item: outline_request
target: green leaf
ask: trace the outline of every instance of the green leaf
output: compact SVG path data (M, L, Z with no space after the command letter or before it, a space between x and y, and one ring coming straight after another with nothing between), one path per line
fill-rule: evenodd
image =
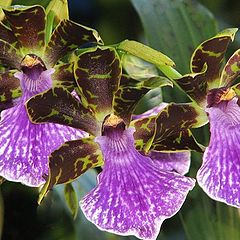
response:
M74 68L75 78L79 87L80 95L83 105L87 108L91 109L99 121L103 121L106 116L112 112L113 97L119 86L121 75L121 70L120 61L118 56L116 52L113 48L108 48L102 49L98 48L79 55L76 63Z
M222 72L220 82L220 86L228 86L232 84L235 79L239 76L240 72L240 49L238 49L229 59L224 68Z
M208 119L205 113L201 108L197 108L194 104L170 104L162 110L156 117L156 133L150 150L163 151L188 150L194 150L202 152L202 147L197 143L189 129L202 126L207 123Z
M222 64L224 59L225 53L229 44L233 39L237 29L227 29L222 32L200 44L194 52L191 59L191 68L192 74L188 74L177 80L177 84L194 100L200 105L204 107L206 106L206 96L209 89L216 88L220 86L220 80Z
M78 199L77 194L71 183L66 183L64 187L64 192L65 200L69 209L70 210L72 215L75 220L76 218L78 213L79 207Z
M196 1L188 0L173 0L169 1L163 0L130 0L138 13L143 25L146 37L150 46L168 55L176 64L178 70L183 73L189 73L189 59L195 47L201 42L215 34L216 34L216 22L213 16L209 11Z
M40 94L36 95L27 101L26 105L30 120L35 123L51 122L65 125L81 129L94 135L99 135L101 132L101 126L96 122L95 118L89 110L83 107L79 101L71 95L71 93L66 90L62 88L54 88Z
M173 66L175 65L173 61L167 56L162 53L139 42L127 40L125 40L119 44L118 49L122 50L128 53L140 58L157 66L167 65L168 66Z
M123 75L121 79L119 88L114 97L114 104L113 106L115 115L119 116L120 117L124 120L125 124L129 124L132 115L135 109L135 108L139 101L149 90L165 86L172 86L172 82L166 78L164 77L160 77L160 76L147 79L148 80L141 81L135 80L125 75Z
M10 71L0 74L0 102L8 102L15 98L19 97L21 96L21 92L20 83L19 79L15 78L14 75L15 71Z
M55 72L51 75L54 87L61 87L65 88L70 92L72 92L77 85L75 81L73 70L73 64L75 63L71 62L73 63L64 63L58 64L54 66Z
M134 114L139 114L144 112L157 106L161 103L162 103L162 89L160 88L156 88L151 90L147 93L143 97L138 103L135 109ZM166 90L166 89L167 88L163 89Z
M45 195L53 186L57 184L68 183L73 181L80 176L89 169L99 166L103 165L103 159L101 151L99 145L94 141L94 137L90 137L88 138L83 138L79 140L69 141L63 144L60 148L56 150L50 155L49 162L49 174L48 179L41 192L39 198L39 204Z
M76 49L77 48L87 44L98 44L102 45L103 43L97 31L93 29L84 26L76 23L70 20L65 19L61 21L57 27L55 28L50 40L48 43L45 53L45 59L48 65L53 66L59 59L63 57L68 53Z
M18 7L13 6L7 9L4 9L5 14L11 28L22 47L23 54L27 54L31 51L40 56L43 50L45 45L45 11L43 7L39 6L32 6L28 7L24 6Z

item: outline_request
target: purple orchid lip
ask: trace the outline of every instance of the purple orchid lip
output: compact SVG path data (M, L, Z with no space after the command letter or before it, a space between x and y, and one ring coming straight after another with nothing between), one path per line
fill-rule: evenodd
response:
M206 149L203 156L203 163L197 174L197 181L202 188L212 199L223 202L234 207L240 207L239 183L240 179L239 175L240 165L240 159L239 155L240 149L240 141L239 143L240 136L239 132L240 110L238 103L237 104L238 99L236 97L228 101L221 102L216 106L206 109L209 115L210 129L211 134L209 146Z
M22 96L17 103L13 107L1 112L0 131L1 138L0 139L0 175L9 180L19 182L29 186L41 186L45 181L44 176L48 175L48 157L53 151L59 147L66 141L77 139L87 135L86 133L80 130L52 123L39 125L31 123L27 114L25 106L25 102L31 97L52 87L51 75L55 71L53 68L47 69L41 59L35 55L30 54L25 56L21 64L22 72L17 72L13 75L19 79L22 90Z
M166 219L174 215L181 207L189 191L193 188L195 181L192 179L171 171L167 171L159 169L152 159L139 153L135 148L133 135L134 128L125 129L120 120L114 121L111 120L103 136L96 137L95 140L100 146L104 157L104 164L102 173L98 177L98 185L80 201L80 205L87 219L95 224L99 229L122 235L134 235L139 238L152 240L157 238L162 222Z

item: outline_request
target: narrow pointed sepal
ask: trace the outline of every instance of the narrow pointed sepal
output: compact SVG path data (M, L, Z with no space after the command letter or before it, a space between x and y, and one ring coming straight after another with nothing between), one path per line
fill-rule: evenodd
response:
M116 115L120 117L124 120L125 124L129 124L133 113L137 104L142 97L149 91L152 89L165 86L172 86L172 82L168 79L167 78L158 76L154 77L141 81L136 80L131 78L124 74L121 78L120 84L119 88L114 97L114 104L113 106L115 114Z
M102 172L98 178L98 185L80 201L80 205L87 219L94 223L100 229L122 235L134 235L141 239L153 240L156 239L163 221L177 213L181 207L188 193L193 187L195 183L193 179L185 177L175 173L158 169L151 158L142 155L134 148L133 129L128 129L120 133L114 131L112 135L98 137L96 140L101 147L105 163Z
M84 47L85 44L98 44L102 45L103 43L97 31L93 29L84 26L67 19L61 21L55 29L47 46L45 53L45 59L47 63L52 67L57 61L68 53L74 50L79 47Z
M75 66L75 71L74 69L75 76L79 89L82 102L85 107L90 109L94 112L97 119L101 121L108 115L112 112L113 97L119 86L120 79L121 75L121 71L120 60L114 48L106 48L104 49L98 48L91 51L86 52L78 56L78 60Z
M15 36L21 44L22 50L25 54L29 53L29 50L37 52L41 53L43 51L45 44L45 12L43 7L35 5L37 6L32 6L28 7L24 6L18 7L13 6L9 8L4 10L5 15Z
M40 203L45 195L54 185L63 183L67 183L71 182L80 176L89 169L99 166L103 165L103 160L100 148L98 144L94 142L94 137L87 138L83 138L79 140L71 141L65 143L59 148L52 153L49 158L49 167L48 180L42 190L39 199Z
M210 127L211 134L209 146L206 149L203 156L203 163L197 174L197 180L199 184L208 195L215 200L220 201L232 206L240 208L240 194L239 190L240 180L240 140L239 142L240 136L239 126L240 118L240 109L236 98L235 98L228 102L222 102L216 107L208 108Z
M189 104L170 104L162 110L156 117L156 133L151 146L151 150L160 151L190 150L200 151L201 152L203 151L202 147L196 141L190 130L193 127L197 127L201 126L207 122L207 118L205 113L199 108L195 108L195 105Z
M29 186L41 186L45 181L45 177L48 172L48 157L53 150L57 148L66 141L82 137L87 134L83 132L72 128L54 124L43 124L39 125L33 124L29 121L24 104L24 100L22 100L15 106L1 112L0 133L0 176L2 176L8 180L22 183Z
M95 119L91 112L87 109L83 107L79 101L68 91L62 88L52 88L47 91L37 95L28 100L26 104L28 113L30 118L32 122L37 123L50 122L57 123L81 129L94 135L98 135L101 131L101 127Z
M221 79L221 86L227 86L227 87L231 85L237 78L240 74L240 49L238 49L229 59L224 68L222 72Z
M233 28L234 29L227 29L213 37L200 44L194 52L191 59L191 74L188 74L179 79L176 80L179 86L194 100L203 107L206 107L206 97L208 90L219 87L221 83L220 82L220 78L222 66L224 59L225 53L230 42L233 41L237 29Z

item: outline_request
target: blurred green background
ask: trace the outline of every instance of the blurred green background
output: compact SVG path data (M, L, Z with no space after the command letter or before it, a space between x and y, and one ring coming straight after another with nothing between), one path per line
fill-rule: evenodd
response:
M97 29L106 45L117 43L125 39L134 39L148 44L152 47L161 51L171 57L177 64L177 70L183 74L189 71L190 56L195 47L202 41L212 36L219 30L229 27L238 27L240 22L240 1L234 0L196 1L182 0L72 0L69 3L70 19ZM0 230L1 228L1 217L4 213L4 222L2 236L2 240L100 240L137 239L133 237L121 237L99 231L95 226L87 222L79 210L76 220L74 220L64 200L63 186L59 186L49 193L41 206L37 206L38 189L29 188L17 183L4 182L1 186L2 199L0 196ZM180 213L163 223L158 240L182 240L186 239L201 240L221 240L225 239L234 240L240 239L240 222L238 210L212 201L197 187L190 193ZM73 184L79 199L96 184L96 173L93 169L83 176ZM163 89L163 100L168 101L184 102L189 99L177 89ZM201 163L201 155L193 153L191 170L189 176L195 177L196 171ZM207 126L195 132L197 138L201 143L206 145L209 137ZM39 3L45 6L49 1L17 0L13 3L27 5ZM240 44L240 39L238 34L236 40L231 46L228 52L229 56Z

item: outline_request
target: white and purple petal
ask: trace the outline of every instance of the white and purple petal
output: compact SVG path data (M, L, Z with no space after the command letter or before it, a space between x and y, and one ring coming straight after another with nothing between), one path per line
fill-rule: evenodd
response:
M151 152L147 155L152 159L153 159L158 168L164 171L174 171L182 175L184 175L187 173L188 173L190 167L191 157L190 151L174 152L164 153L166 152L149 151Z
M57 124L35 124L31 123L27 114L25 106L25 102L32 96L51 87L51 75L53 72L53 68L40 73L36 78L27 76L27 75L21 72L14 74L20 79L23 95L14 107L8 109L1 112L0 131L0 175L8 180L22 183L29 186L40 186L45 182L45 178L48 173L48 157L53 151L59 147L66 141L77 139L86 136L87 134L81 130L75 129Z
M208 195L215 200L220 201L232 206L240 208L240 109L237 103L237 98L234 98L229 101L224 101L213 107L209 108L206 110L209 114L209 118L211 135L209 145L204 153L202 165L197 174L197 179L199 184Z
M130 128L121 132L116 129L110 134L95 138L102 150L105 162L102 173L98 177L98 186L82 199L80 205L86 217L100 229L122 235L134 235L141 239L147 239L151 240L156 239L163 221L177 213L181 207L188 193L193 187L196 182L192 179L173 172L160 170L151 158L140 154L134 147L133 128Z

